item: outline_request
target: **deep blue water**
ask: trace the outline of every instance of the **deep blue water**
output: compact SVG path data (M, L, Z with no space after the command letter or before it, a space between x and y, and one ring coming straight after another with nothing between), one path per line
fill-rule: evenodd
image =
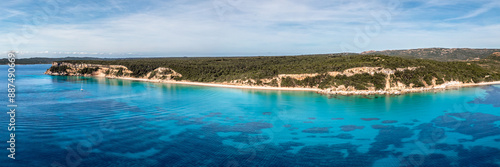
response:
M460 89L434 93L425 93L397 96L347 96L329 97L310 92L262 91L151 83L98 78L51 76L42 74L51 65L17 65L16 77L18 110L16 116L16 160L8 159L7 142L9 138L7 130L9 116L5 113L0 116L0 137L3 141L0 158L0 166L292 166L500 166L500 86L490 86ZM2 65L0 69L5 75L0 75L0 84L7 85L7 66ZM0 91L3 106L7 105L7 90L5 86Z

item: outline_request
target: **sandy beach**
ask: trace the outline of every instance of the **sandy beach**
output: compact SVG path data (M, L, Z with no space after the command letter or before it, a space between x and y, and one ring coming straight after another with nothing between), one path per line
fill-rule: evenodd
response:
M500 84L500 81L493 81L495 82L491 82L475 83L476 84L469 83L463 84L458 87L467 87L478 86L491 85L495 85Z
M315 92L323 94L351 95L363 95L386 94L390 94L394 95L411 93L415 93L433 91L439 91L457 88L464 87L469 87L491 85L500 85L500 81L489 82L475 83L457 83L445 85L438 86L431 88L417 88L405 89L397 91L370 91L366 90L346 91L327 91L322 89L314 88L301 88L279 87L251 86L243 85L232 85L220 83L203 83L199 82L179 81L174 81L158 80L154 80L139 78L121 77L115 78L111 78L105 77L108 79L118 79L138 81L163 83L178 84L214 87L230 88L239 89L245 89L268 90L295 91L306 91Z
M107 78L110 79L118 79L129 80L138 81L149 82L166 83L175 84L194 85L199 86L218 87L227 88L244 89L248 89L269 90L273 90L294 91L311 91L316 92L321 91L321 89L313 88L299 88L279 87L273 87L255 86L235 85L224 84L218 83L205 83L199 82L179 81L175 81L157 80L153 80L140 78L120 77L118 78Z

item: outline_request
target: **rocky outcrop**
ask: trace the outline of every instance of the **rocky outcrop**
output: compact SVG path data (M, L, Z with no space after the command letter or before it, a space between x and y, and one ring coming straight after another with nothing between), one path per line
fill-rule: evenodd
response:
M51 69L48 69L44 74L52 75L75 76L96 76L110 78L130 78L133 72L125 66L121 65L111 65L89 64L75 64L63 62L53 62ZM152 71L141 77L133 77L134 78L154 80L172 80L178 77L182 77L182 75L173 70L169 68L164 67L160 67ZM63 66L65 68L59 68Z
M329 72L328 74L332 76L343 75L345 75L349 77L354 75L359 74L367 73L371 75L373 75L376 73L382 73L388 75L394 74L397 71L411 70L411 71L415 70L420 67L412 67L402 68L398 68L395 70L385 68L377 67L355 67L357 68L353 68L347 69L342 72Z
M178 73L172 69L164 67L159 67L151 72L147 73L146 78L152 80L172 80L178 77L179 78L183 76L179 73Z
M436 85L437 78L433 78L432 83L427 83L423 81L425 87L414 88L413 84L407 85L395 81L391 78L397 71L414 70L418 69L420 67L409 67L405 68L389 69L378 67L357 67L338 72L330 72L323 74L314 73L312 74L281 74L273 78L257 80L251 79L242 79L229 82L219 83L214 83L225 85L248 86L281 87L281 81L285 78L292 78L298 80L303 80L309 77L315 77L319 75L327 75L334 76L344 75L349 77L358 74L366 74L374 75L378 73L384 74L386 77L386 85L384 89L376 90L373 84L367 87L367 90L356 90L355 87L342 85L332 86L328 88L320 89L316 86L311 88L319 89L318 93L325 94L354 95L390 94L394 95L417 92L444 90L450 87L455 87L465 84L461 82L450 81L440 85ZM63 62L54 62L51 68L46 71L45 74L52 75L77 76L97 76L109 78L136 79L147 81L159 82L164 81L175 81L183 75L167 67L160 67L140 77L132 77L133 72L125 66L119 65L82 64L74 64ZM293 87L296 88L305 88L303 87Z
M336 71L328 72L325 74L335 77L335 76L344 75L348 77L351 77L357 74L363 74L367 73L368 74L373 75L377 73L386 74L386 83L385 90L394 89L402 89L411 88L413 85L405 85L399 82L395 82L391 80L391 76L397 71L403 71L408 70L412 71L417 69L421 67L411 67L391 69L378 67L358 67L354 68L347 69L343 71ZM309 77L315 77L322 74L316 73L312 73L308 74L279 74L277 77L265 79L261 79L260 82L264 84L270 85L274 82L276 87L281 87L281 81L285 78L291 78L297 80L303 80ZM254 80L250 79L244 80L234 80L228 83L232 84L255 85L259 83ZM347 87L343 85L339 85L338 87L333 87L330 89L338 91L348 91L357 90L353 87ZM369 87L368 90L375 90L375 87Z
M124 74L120 76L128 76L133 73L126 67L121 65L111 65L89 64L75 64L63 62L53 62L52 65L51 69L49 69L43 74L53 75L74 76L94 76L99 75L97 76L103 75L112 77L112 76L120 71ZM51 71L52 67L60 67L64 66L68 68L62 71ZM90 73L80 73L82 72L80 71L86 69L98 69L94 72ZM108 75L105 74L108 73Z

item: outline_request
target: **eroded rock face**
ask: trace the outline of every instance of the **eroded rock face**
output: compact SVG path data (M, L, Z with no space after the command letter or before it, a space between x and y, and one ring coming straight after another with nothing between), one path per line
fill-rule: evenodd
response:
M118 77L116 74L121 70L122 76L128 76L133 72L127 69L127 67L120 65L111 65L89 64L75 64L63 62L59 63L60 62L53 62L51 67L57 67L66 66L67 68L66 70L61 72L61 71L54 72L49 69L43 74L54 75L75 76L89 76L108 75L111 77L113 76ZM78 71L83 70L87 68L88 69L99 69L91 73L83 74Z
M437 78L433 78L431 83L427 83L423 80L424 87L416 87L412 84L406 85L398 81L394 80L394 74L399 71L411 71L416 70L421 67L412 67L389 69L378 67L357 67L338 72L330 72L323 74L314 73L310 74L280 74L272 78L268 78L259 80L255 80L250 78L244 78L226 82L220 82L220 84L244 86L275 87L282 87L281 83L285 79L291 78L297 80L302 80L320 75L340 76L353 76L359 74L367 74L371 75L380 74L385 74L385 87L377 89L373 83L367 83L366 89L358 90L353 86L340 85L334 84L333 86L320 88L319 85L302 86L296 85L292 88L313 88L319 90L316 92L323 94L348 95L368 95L383 94L396 95L416 92L433 91L438 91L446 89L449 87L460 87L464 82L453 81L449 81L437 86L436 82ZM160 67L142 76L132 76L133 72L125 66L121 65L82 64L75 64L63 62L54 62L51 68L45 72L45 74L52 75L77 76L95 76L111 78L138 79L156 82L179 80L183 75L179 73L168 67Z
M53 62L51 67L59 67L66 66L67 68L62 71L52 71L49 68L44 74L52 75L75 76L98 76L110 78L124 78L131 77L133 72L125 66L121 65L111 65L89 64L75 64L63 62ZM182 77L182 75L173 70L169 68L164 67L160 67L148 73L144 76L140 77L135 77L133 78L156 80L170 80L176 77ZM82 73L82 71L88 69L92 69L92 72Z
M183 76L179 73L178 73L172 69L164 67L159 67L151 72L147 73L147 79L154 80L171 80L177 77L181 77Z
M368 74L372 75L379 74L386 74L386 86L385 90L393 89L398 90L405 89L408 87L412 87L412 85L405 85L401 83L396 83L391 80L391 75L398 71L403 71L407 70L412 71L417 69L421 67L411 67L392 69L377 67L355 67L357 68L352 68L341 71L330 71L325 74L335 77L344 75L348 77L351 77L358 74ZM280 74L275 77L262 79L258 82L268 84L275 82L277 87L282 87L281 83L284 78L289 78L301 81L307 78L315 77L324 74L316 73L308 73L304 74ZM239 79L228 82L228 84L247 85L257 85L258 81L251 79ZM343 85L338 85L337 87L333 87L328 90L337 91L356 91L355 87L347 87ZM371 91L376 91L376 87L368 87L367 89ZM432 83L428 83L428 86L436 86ZM297 86L295 87L304 88L301 86ZM317 88L316 86L311 88Z

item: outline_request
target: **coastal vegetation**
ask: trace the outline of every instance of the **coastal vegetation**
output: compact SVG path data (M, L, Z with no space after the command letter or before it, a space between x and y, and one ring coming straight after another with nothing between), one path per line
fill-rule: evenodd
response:
M61 65L63 66L51 66L49 70L54 73L62 73L67 72L66 70L71 68L67 67L69 66Z
M355 55L329 54L327 55L287 56L263 57L215 57L193 58L156 58L109 60L67 60L61 62L80 64L123 65L131 71L130 77L151 77L154 70L160 67L167 67L183 75L172 79L200 82L230 82L236 80L254 80L253 85L262 85L288 87L312 87L323 88L336 87L342 85L346 87L352 86L358 90L363 90L373 87L377 90L384 89L389 74L391 83L401 83L415 87L423 87L433 84L440 84L450 81L458 81L466 83L474 83L500 80L500 73L493 68L500 63L486 60L473 62L455 61L445 62L426 59L416 59L382 55ZM392 74L375 73L369 74L340 75L332 76L327 73L334 71L342 71L358 67L374 67L382 69L390 69L396 72ZM289 77L285 77L278 80L274 79L281 74L318 74L300 79ZM124 75L121 68L115 75L120 76ZM270 82L263 82L264 79L272 79ZM415 67L415 69L401 69L401 68ZM56 71L61 69L53 69ZM85 70L88 72L93 70Z
M493 60L500 61L500 52L496 52L487 57L487 59Z
M372 75L365 73L363 74L356 74L352 76L340 75L334 77L330 75L324 74L313 77L307 77L303 80L299 80L289 77L283 78L281 82L281 86L286 87L317 87L322 89L327 88L331 86L338 85L343 85L347 87L351 86L358 90L366 90L368 87L373 86L378 90L385 88L385 75L378 73Z
M99 67L95 67L97 68L84 68L78 71L78 73L85 74L93 74L91 73L95 72L99 70Z
M480 49L458 48L424 48L420 49L398 50L371 51L366 51L361 54L368 55L378 54L382 55L397 56L410 58L425 59L429 59L441 61L454 61L467 60L482 59L486 58L492 54L496 52L500 52L500 49Z

